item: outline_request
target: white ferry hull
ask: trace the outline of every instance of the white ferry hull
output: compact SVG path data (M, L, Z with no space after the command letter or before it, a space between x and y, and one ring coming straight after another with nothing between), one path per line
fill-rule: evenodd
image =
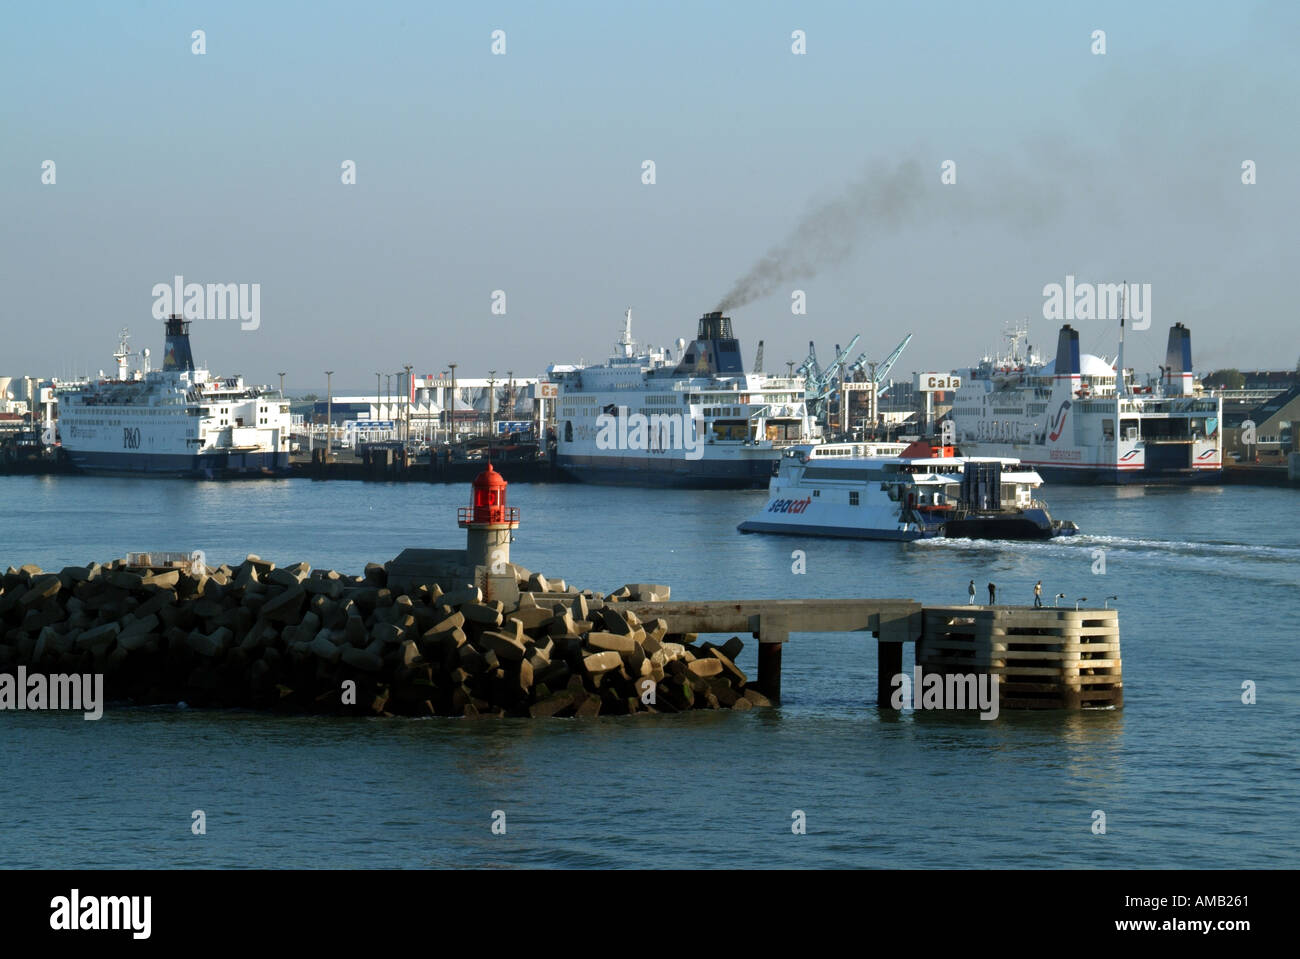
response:
M1043 482L1039 475L1014 459L982 461L953 456L952 448L931 448L919 443L906 447L899 444L830 444L797 448L782 460L778 474L770 481L768 502L762 511L737 526L741 532L874 540L908 541L933 538L1043 540L1077 532L1075 524L1053 520L1045 505L1031 495Z
M812 503L798 519L779 512L765 512L740 524L738 528L740 532L872 540L910 541L941 536L942 532L907 529L900 524L897 509L872 508L859 508L855 509Z
M63 457L80 471L96 473L179 476L207 478L285 474L289 469L290 408L285 399L262 388L245 386L241 377L216 377L193 365L187 322L175 315L167 319L164 369L129 372L125 331L116 358L120 363L117 378L72 383L59 388L57 426Z
M1028 335L1024 328L1008 335L1013 345L1010 356L986 360L965 372L954 398L949 437L966 456L1014 458L1054 482L1078 484L1146 484L1214 482L1222 477L1222 401L1197 392L1191 370L1190 333L1179 323L1172 328L1162 383L1138 386L1118 358L1113 362L1079 351L1078 332L1067 323L1060 331L1056 358L1041 364L1033 354L1021 356L1019 343Z
M1112 485L1178 483L1211 483L1223 481L1219 449L1212 444L1199 443L1187 448L1134 447L1125 449L1117 456L1112 450L1103 450L1024 444L994 443L968 440L958 442L963 455L979 457L1003 457L1019 459L1025 466L1034 468L1044 479L1059 485Z
M638 351L630 333L630 310L614 356L603 366L552 366L548 371L556 385L556 465L567 477L581 482L612 485L718 489L765 489L779 464L785 449L817 438L816 424L807 411L804 379L744 372L739 343L731 334L730 319L715 311L701 318L697 338L688 346L681 340L681 357L675 360L662 350Z

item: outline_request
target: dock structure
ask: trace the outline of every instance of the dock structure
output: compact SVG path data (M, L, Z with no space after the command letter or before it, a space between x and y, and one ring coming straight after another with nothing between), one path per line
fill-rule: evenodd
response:
M891 677L901 672L903 643L916 641L921 635L923 606L915 601L903 599L859 599L759 600L689 602L685 601L619 603L619 608L630 609L640 620L664 619L673 633L749 633L759 640L757 685L762 693L774 702L780 701L782 649L792 633L855 631L870 632L876 635L878 648L878 702L888 703Z
M1005 708L1117 708L1123 705L1122 668L1117 610L1109 609L950 606L924 608L923 631L916 652L916 661L927 673L986 672L999 677L999 701Z
M889 709L894 676L902 672L903 643L916 642L916 663L926 672L987 674L998 679L1000 704L1006 708L1066 708L1122 707L1123 702L1118 613L1111 609L1074 609L1003 606L926 606L909 599L851 599L633 602L617 604L644 620L664 619L673 633L750 633L759 640L757 685L772 702L780 701L782 649L792 634L850 631L872 632L878 644L877 704Z

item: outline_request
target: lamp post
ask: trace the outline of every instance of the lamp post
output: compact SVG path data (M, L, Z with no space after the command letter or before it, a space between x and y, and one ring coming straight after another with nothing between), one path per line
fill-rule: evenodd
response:
M392 374L385 374L385 378L386 388L385 392L386 400L385 400L388 411L387 418L391 418L392 394Z
M392 419L394 424L393 434L393 438L400 442L402 438L402 418L400 414L395 414ZM391 375L397 379L396 389L402 389L402 371L398 370ZM396 401L396 392L392 392L392 400Z
M878 403L878 396L876 382L876 376L877 362L873 361L869 363L870 370L869 379L870 386L869 391L869 418L872 424L874 437L874 428L879 418Z
M382 374L376 371L377 382L375 412L374 420L378 421L383 419L381 406L382 394Z
M406 404L405 427L405 442L409 443L410 439L411 399L413 391L413 383L411 379L412 364L405 364L404 369L406 376L406 385L405 396Z
M446 383L449 377L449 370L443 369L441 379L443 381L441 403L443 411L444 424L445 430L448 423L446 416Z
M513 376L513 370L508 370L505 399L506 410L508 419L513 421L515 416L516 397L515 396L515 386Z
M327 376L327 416L326 431L327 435L326 462L329 462L332 457L332 376L333 371L325 371Z
M449 363L451 383L448 426L448 441L449 445L453 441L455 417L456 391L455 371L458 364L454 363Z
M489 374L488 383L489 387L488 402L488 441L489 461L491 458L491 452L494 430L495 370L489 370Z

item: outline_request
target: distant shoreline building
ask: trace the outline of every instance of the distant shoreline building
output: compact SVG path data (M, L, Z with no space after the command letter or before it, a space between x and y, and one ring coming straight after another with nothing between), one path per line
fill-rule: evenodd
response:
M396 384L392 393L341 395L312 401L311 421L322 426L330 416L335 426L350 422L393 423L393 433L427 442L446 442L450 434L485 435L490 431L497 436L537 431L546 412L540 398L539 384L545 382L536 377L476 378L455 377L454 386L454 412L449 420L448 413L453 410L453 381L449 375L411 376L409 389L402 383Z

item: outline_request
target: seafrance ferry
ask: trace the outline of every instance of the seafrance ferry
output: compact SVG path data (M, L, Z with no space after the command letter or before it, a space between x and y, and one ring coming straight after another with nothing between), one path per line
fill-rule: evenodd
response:
M1045 503L1033 498L1043 479L1033 470L1010 458L960 457L952 447L933 447L922 441L911 444L828 444L798 447L787 452L769 486L769 501L762 511L739 525L739 531L887 540L912 540L938 537L984 539L1045 539L1077 533L1074 522L1053 520Z
M118 362L118 376L59 386L57 431L64 451L74 465L82 470L210 477L288 472L291 417L289 403L269 388L246 386L241 377L216 377L194 365L189 339L189 322L174 314L167 319L163 369L149 370L149 350L140 351L144 368L129 372L125 333L115 357Z
M1179 322L1170 329L1166 362L1158 379L1139 386L1123 364L1124 324L1121 320L1118 355L1114 362L1080 352L1078 333L1068 323L1060 329L1056 359L1046 363L1024 347L1028 331L1022 327L1008 333L1010 352L998 358L986 357L977 367L962 371L962 383L955 395L951 419L956 431L948 437L970 455L1018 458L1054 481L1081 483L1115 483L1214 480L1222 475L1222 399L1205 394L1193 380L1190 331Z
M701 317L695 341L677 340L677 350L638 347L631 335L631 310L627 311L614 355L604 366L552 365L547 374L557 386L556 411L557 463L569 476L582 481L611 484L707 488L762 488L767 485L784 450L795 444L816 443L821 435L805 404L804 379L744 371L739 341L733 336L731 318L714 311Z

